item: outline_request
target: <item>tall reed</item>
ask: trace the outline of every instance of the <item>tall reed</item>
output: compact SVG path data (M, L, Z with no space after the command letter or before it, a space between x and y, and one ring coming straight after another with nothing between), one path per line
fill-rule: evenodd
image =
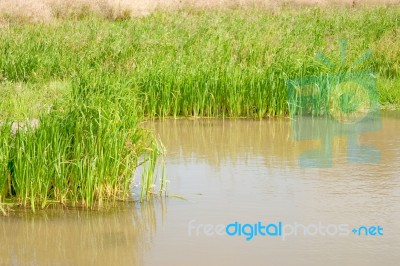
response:
M73 77L73 92L70 100L59 105L55 104L50 112L40 116L40 125L36 128L28 127L17 131L15 135L11 134L10 127L2 126L2 148L1 158L0 187L2 198L10 197L23 206L29 206L34 210L39 203L42 209L50 203L57 203L90 207L100 204L105 200L117 200L126 199L130 194L129 189L139 158L155 162L161 151L150 133L144 131L138 124L137 104L130 89L115 81L120 86L111 86L107 84L100 86L98 82L102 80L102 74L90 71ZM154 169L150 168L145 176L147 184L143 191L144 197L150 190L150 185L155 182L152 176Z

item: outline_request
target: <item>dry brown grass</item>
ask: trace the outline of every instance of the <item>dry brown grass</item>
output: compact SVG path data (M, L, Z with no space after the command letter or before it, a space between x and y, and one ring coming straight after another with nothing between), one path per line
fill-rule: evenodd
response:
M0 0L0 27L7 21L38 22L47 22L52 21L57 18L74 17L84 16L90 13L110 19L137 17L149 15L157 9L166 9L171 10L190 7L191 8L216 8L233 7L237 6L244 7L254 6L272 8L288 4L313 5L325 6L334 4L335 5L357 6L361 5L382 4L400 4L400 0L274 0L174 0Z

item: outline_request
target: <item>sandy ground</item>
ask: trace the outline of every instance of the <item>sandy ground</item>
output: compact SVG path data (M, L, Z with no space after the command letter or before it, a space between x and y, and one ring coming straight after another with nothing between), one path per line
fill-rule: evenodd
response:
M49 21L53 20L55 16L66 15L73 13L78 14L88 9L100 15L113 18L124 16L138 17L149 15L157 9L177 9L186 7L197 8L215 8L241 6L242 7L257 6L265 8L271 8L278 7L284 4L294 4L317 5L323 6L330 5L344 5L353 6L379 4L400 4L400 0L0 0L0 17L14 18L31 21Z

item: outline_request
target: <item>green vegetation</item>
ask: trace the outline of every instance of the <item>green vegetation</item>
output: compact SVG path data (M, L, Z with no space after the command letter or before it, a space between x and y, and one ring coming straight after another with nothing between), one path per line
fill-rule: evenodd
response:
M251 117L284 116L288 114L286 84L287 79L352 70L350 66L365 50L372 49L373 56L359 65L356 69L373 69L377 72L379 96L382 106L400 106L400 7L386 7L354 9L337 7L330 9L309 7L300 9L284 8L278 11L264 9L186 10L158 13L140 19L111 21L89 15L43 24L12 23L0 29L0 118L4 123L1 129L0 158L0 196L2 201L11 201L34 207L36 203L43 207L52 202L79 204L90 206L107 199L127 199L132 174L142 159L151 161L143 177L143 195L148 195L154 184L155 161L161 149L159 143L139 125L140 121L158 117L194 116L199 117ZM12 121L40 117L40 126L35 129L20 130L14 135L10 134ZM338 41L341 37L349 40L346 65L341 66ZM314 58L317 50L325 54L339 67L328 67Z
M143 191L142 199L154 190L148 183L156 183L152 178L156 172L154 167L157 156L161 151L158 142L150 134L139 127L138 122L137 105L131 96L131 90L114 78L109 79L114 85L101 88L97 75L93 71L86 74L73 78L72 86L71 99L55 102L50 111L40 116L40 125L36 128L31 128L28 124L12 133L12 124L5 122L1 129L1 159L0 186L2 198L11 198L23 205L30 205L33 210L38 203L43 208L50 203L70 204L91 207L97 204L101 205L104 200L115 200L126 199L130 194L129 190L133 174L140 161L144 161L152 166L146 169L147 174L146 185Z

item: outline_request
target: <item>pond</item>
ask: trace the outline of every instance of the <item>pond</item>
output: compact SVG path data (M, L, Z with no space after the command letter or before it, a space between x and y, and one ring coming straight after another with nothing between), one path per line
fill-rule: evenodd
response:
M156 199L143 204L131 203L119 204L110 210L98 211L49 209L32 215L21 212L0 219L0 265L245 265L385 265L397 265L400 258L400 135L400 113L384 112L379 127L356 136L352 140L347 136L326 133L335 131L321 121L304 121L300 134L292 119L276 118L260 120L238 119L182 119L151 122L149 126L157 133L167 149L166 166L169 194L177 196ZM311 158L311 163L324 163L310 168L305 161L313 149L319 151L319 156Z

